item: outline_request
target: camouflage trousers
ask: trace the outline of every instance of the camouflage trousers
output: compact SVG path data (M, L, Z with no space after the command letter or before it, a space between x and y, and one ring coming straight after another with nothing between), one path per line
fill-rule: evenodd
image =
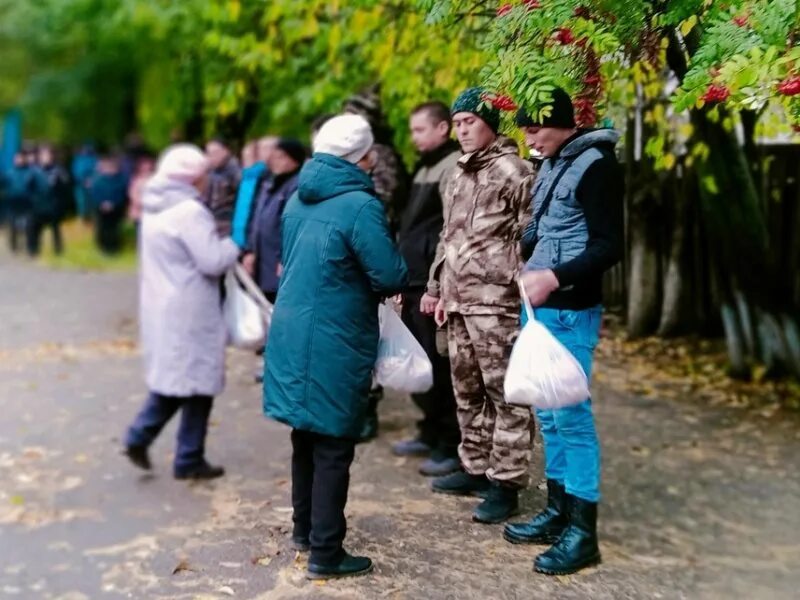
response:
M457 406L457 414L462 437L459 455L464 470L472 475L485 474L491 480L521 487L527 485L533 438L531 413L529 409L506 404L504 400L503 385L511 349L519 331L519 319L500 315L466 315L449 313L448 319L449 350L453 383Z

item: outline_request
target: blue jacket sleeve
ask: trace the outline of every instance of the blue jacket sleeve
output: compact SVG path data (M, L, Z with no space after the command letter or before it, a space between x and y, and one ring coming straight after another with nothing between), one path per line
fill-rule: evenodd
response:
M408 271L405 263L390 235L388 224L383 207L379 201L373 198L360 209L353 230L352 245L358 261L369 279L373 290L377 293L388 296L401 292L408 285Z

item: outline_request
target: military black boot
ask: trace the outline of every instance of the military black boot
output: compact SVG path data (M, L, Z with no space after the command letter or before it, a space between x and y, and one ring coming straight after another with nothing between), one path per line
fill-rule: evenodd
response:
M500 484L497 482L492 482L491 487L488 492L484 501L477 506L473 513L473 520L480 523L493 524L502 522L518 513L519 512L518 501L518 488Z
M528 523L516 523L505 525L503 537L512 544L552 544L557 541L568 524L567 511L565 503L565 487L555 480L547 479L548 496L547 505L544 510L537 514Z
M569 524L557 542L545 552L536 557L534 564L534 570L541 573L551 575L567 575L596 564L601 560L596 532L597 514L597 503L588 501L566 494L569 519Z

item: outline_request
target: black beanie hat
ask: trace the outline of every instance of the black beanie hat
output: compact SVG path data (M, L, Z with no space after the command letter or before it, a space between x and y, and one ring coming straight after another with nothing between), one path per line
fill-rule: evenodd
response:
M553 98L551 109L551 114L539 120L531 116L524 108L520 108L516 114L515 121L518 127L544 127L570 129L575 128L574 108L571 100L568 94L562 88L555 88L551 93Z
M280 138L275 147L285 153L301 166L302 166L306 159L307 155L305 146L298 140L293 138Z

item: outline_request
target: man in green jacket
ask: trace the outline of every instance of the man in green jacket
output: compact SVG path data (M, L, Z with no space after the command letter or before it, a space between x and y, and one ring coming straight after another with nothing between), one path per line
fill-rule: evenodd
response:
M269 416L292 427L292 460L293 542L298 549L310 549L308 578L317 579L363 574L373 569L370 558L350 556L341 546L346 533L345 506L355 445L363 427L379 340L378 307L381 298L397 294L407 285L407 268L390 235L385 214L369 174L374 159L371 150L374 141L368 122L358 115L345 115L328 120L314 139L314 157L300 171L298 192L288 201L282 217L282 246L283 270L266 351L264 390L264 410Z

